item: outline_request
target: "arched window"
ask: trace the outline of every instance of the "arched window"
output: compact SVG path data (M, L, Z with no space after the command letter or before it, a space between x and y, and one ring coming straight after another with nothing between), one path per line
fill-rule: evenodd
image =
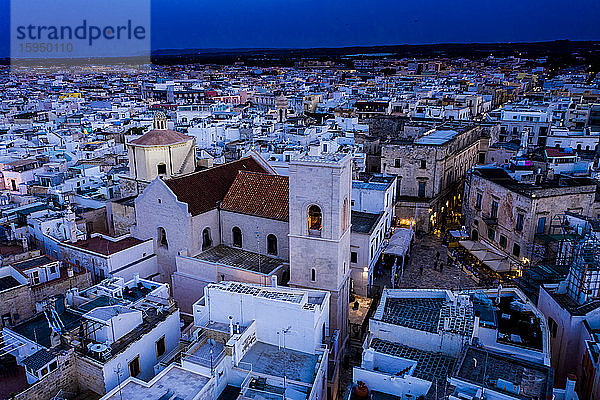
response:
M275 257L278 253L277 243L277 239L275 235L271 234L270 233L267 237L267 253L270 255L275 255Z
M168 244L166 232L164 228L158 226L157 231L157 243L159 247L163 247L167 249L168 249Z
M235 247L242 247L242 233L239 227L234 227L233 229L232 227L233 245Z
M478 241L478 231L475 229L473 229L472 233L471 237L472 235L472 240L474 241Z
M316 205L311 205L308 210L308 224L309 234L317 236L320 236L322 228L322 213L320 208Z
M316 281L316 270L313 268L311 271L311 281L314 281L312 282Z
M202 250L208 249L212 246L211 231L209 227L207 227L203 230L202 237Z

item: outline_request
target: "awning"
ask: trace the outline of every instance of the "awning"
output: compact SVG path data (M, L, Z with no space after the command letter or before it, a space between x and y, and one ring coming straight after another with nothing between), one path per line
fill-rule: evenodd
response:
M499 253L490 247L479 242L469 241L460 241L459 243L475 257L495 272L504 272L512 270L511 265L508 257Z
M384 251L385 254L389 254L397 256L405 256L409 249L414 233L411 229L403 228L396 228L392 236L389 241L388 245Z
M467 239L469 238L469 234L466 231L462 230L450 230L449 233L452 237L462 239Z
M469 240L462 240L464 241L459 241L459 245L460 244L466 249L471 252L479 250L485 250L487 246L482 245L481 243Z

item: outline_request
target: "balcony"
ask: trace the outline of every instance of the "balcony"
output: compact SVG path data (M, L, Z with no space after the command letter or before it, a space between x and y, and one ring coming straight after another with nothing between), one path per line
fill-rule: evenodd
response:
M498 225L498 220L497 215L492 214L488 214L482 213L482 220L489 226L494 226Z

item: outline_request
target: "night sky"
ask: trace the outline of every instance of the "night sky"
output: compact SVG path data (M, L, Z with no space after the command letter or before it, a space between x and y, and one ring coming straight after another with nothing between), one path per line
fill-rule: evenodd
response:
M418 0L405 1L399 0L220 0L211 2L200 0L152 0L152 49L173 48L231 48L334 47L354 45L415 44L461 42L506 42L543 41L560 39L581 40L600 40L600 0L456 0L452 1ZM0 0L0 54L6 56L8 52L9 18L9 0Z

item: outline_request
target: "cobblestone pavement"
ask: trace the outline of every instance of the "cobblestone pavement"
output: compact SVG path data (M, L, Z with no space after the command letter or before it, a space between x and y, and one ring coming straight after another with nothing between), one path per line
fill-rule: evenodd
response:
M431 235L423 235L416 237L412 252L412 257L409 261L408 265L405 269L402 281L397 285L401 288L434 288L457 289L469 288L477 286L476 282L471 279L465 272L460 269L449 264L447 260L447 248L442 245L442 241L438 237ZM437 251L440 255L439 259L444 265L442 271L434 268ZM420 268L423 267L422 274Z

